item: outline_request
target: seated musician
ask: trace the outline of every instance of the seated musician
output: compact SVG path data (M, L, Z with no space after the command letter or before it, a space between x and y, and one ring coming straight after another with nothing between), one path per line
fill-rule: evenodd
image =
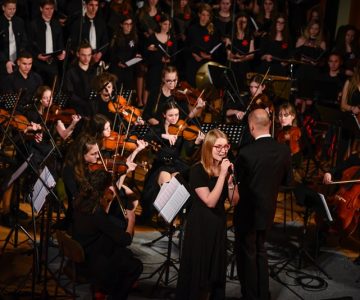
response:
M28 111L27 114L29 120L39 124L45 123L50 119L52 121L56 121L56 130L60 137L65 140L65 139L69 138L73 131L76 125L80 120L82 116L75 114L71 116L71 122L67 128L64 123L60 119L60 115L57 120L54 112L50 113L50 109L52 104L53 99L52 95L52 91L50 87L42 85L43 86L39 86L35 94L36 109Z
M161 145L161 148L157 154L150 171L147 173L141 198L142 214L141 222L146 222L151 221L152 211L152 204L156 197L162 184L171 180L172 177L179 173L183 174L188 170L189 166L182 158L180 154L183 146L188 157L196 148L192 146L198 145L203 141L204 135L200 130L194 142L190 147L186 147L184 139L182 134L176 126L179 120L180 111L177 105L173 100L163 104L162 110L163 112L163 117L160 124L154 127L152 131L154 134L153 138ZM174 132L170 131L174 128Z
M277 134L277 141L281 143L289 145L292 157L292 163L294 168L300 167L301 159L301 150L300 145L301 131L299 127L297 127L296 118L296 111L294 106L291 103L288 102L281 104L279 108L279 112L278 116L281 128Z
M109 207L114 200L114 188L111 181L111 174L103 170L98 170L89 173L87 180L82 182L80 186L79 193L75 200L74 212L74 217L73 238L81 244L84 250L86 259L85 261L86 275L108 294L110 299L128 299L128 295L133 285L142 273L143 267L142 262L136 258L128 247L132 242L135 224L135 214L136 202L132 209L126 209L126 218L127 224L124 229L113 217L108 215ZM134 170L134 165L129 164L128 172Z
M187 100L185 95L184 99L180 101L177 101L178 97L173 95L177 87L178 79L178 73L176 68L172 66L166 66L162 72L162 84L159 91L153 92L150 94L147 102L143 112L143 119L147 121L151 125L158 125L162 117L161 114L161 109L162 105L171 99L176 99L178 106L180 109L180 115L182 119L189 118L191 119L198 116L205 105L205 103L201 97L198 98L194 107L190 110L190 104Z
M87 174L89 171L89 165L93 164L97 164L100 157L98 139L92 136L85 134L80 134L78 138L72 143L67 153L65 160L62 174L68 201L68 207L65 215L65 219L56 224L55 228L60 229L68 229L72 222L73 212L73 199L79 194L79 188L83 182L87 180ZM123 162L132 162L139 151L145 147L142 144L134 150L134 152ZM120 162L114 166L117 167L121 167L122 163ZM123 177L122 181L126 179Z
M244 99L246 104L251 106L247 109L252 110L258 108L263 108L270 114L274 113L274 109L273 105L265 93L266 86L264 82L264 76L258 74L253 76L250 80L249 87L250 94L249 95L249 99ZM238 101L236 102L229 100L226 111L226 117L234 117L238 120L242 120L244 116L245 112L247 108L243 106L243 104Z

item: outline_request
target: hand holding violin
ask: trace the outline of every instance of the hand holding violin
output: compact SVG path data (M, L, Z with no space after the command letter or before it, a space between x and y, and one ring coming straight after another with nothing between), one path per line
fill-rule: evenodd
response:
M332 177L331 173L328 172L324 174L323 181L324 184L330 184L334 181L332 181Z

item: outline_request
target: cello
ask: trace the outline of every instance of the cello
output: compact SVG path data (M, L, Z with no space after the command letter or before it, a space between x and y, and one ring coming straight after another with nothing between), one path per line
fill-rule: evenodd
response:
M334 207L336 215L335 224L335 228L341 232L346 236L351 235L356 229L359 221L360 209L360 186L359 182L360 174L360 166L354 166L349 168L344 171L340 182L335 182L332 184L341 183L346 183L340 187L340 188L335 194L335 195L329 198L330 202Z

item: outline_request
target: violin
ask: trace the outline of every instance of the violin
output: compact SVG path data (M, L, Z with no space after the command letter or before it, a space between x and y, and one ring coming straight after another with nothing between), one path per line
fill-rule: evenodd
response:
M335 223L336 228L342 232L347 236L351 235L356 229L358 224L360 212L360 198L359 200L360 192L360 183L348 183L343 185L334 196L329 198L329 200L335 207L336 214ZM342 176L341 181L345 181L352 180L360 178L360 166L356 166L348 168L344 171Z
M104 158L103 160L100 160L93 164L89 164L89 169L90 171L103 170L120 175L126 174L128 167L124 158L119 156L115 160L113 159Z
M11 116L6 110L2 109L0 109L0 124L4 124L4 126L10 126L20 131L24 131L29 128L27 127L32 127L32 125L25 116L20 114L16 114L11 117ZM40 126L39 125L37 130L28 130L27 133L38 133L42 131Z
M60 120L61 121L66 125L70 125L72 122L73 121L72 116L77 114L76 110L71 108L64 109L57 105L53 104L50 108L49 113L47 116L47 120L51 122Z
M196 105L197 99L201 96L202 92L197 89L192 87L190 84L185 81L181 81L175 89L171 91L173 95L174 96L175 96L177 100L182 101L188 101L191 106Z
M133 135L125 139L125 135L120 135L120 138L118 133L114 131L111 131L110 136L106 138L103 138L103 148L106 150L113 151L118 147L124 147L124 149L128 151L132 151L136 149L137 147L137 136Z
M267 109L267 108L269 109L269 113L273 113L274 111L274 106L273 104L267 95L264 94L260 94L256 96L253 101L252 110L259 109L257 108Z
M126 99L122 96L118 96L117 100L113 102L111 100L108 104L108 108L110 112L119 114L124 118L126 122L131 123L133 124L141 119L141 110L135 107L128 104Z
M301 135L301 131L298 127L288 125L290 126L284 126L277 136L277 139L279 143L287 144L290 148L291 153L292 155L297 153L300 152L300 146L299 142Z
M196 139L198 135L201 130L198 126L192 124L192 125L187 124L185 120L180 120L175 124L170 124L168 128L168 133L172 135L182 136L185 140L190 141L192 141Z

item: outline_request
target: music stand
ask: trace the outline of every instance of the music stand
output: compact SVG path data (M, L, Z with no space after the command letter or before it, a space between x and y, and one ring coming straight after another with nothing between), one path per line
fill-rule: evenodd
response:
M299 242L299 246L292 255L278 270L274 271L274 268L272 268L270 273L272 278L277 278L278 274L283 270L291 263L298 259L297 267L299 270L302 266L302 262L305 257L316 269L317 269L330 280L332 279L326 271L322 267L317 264L315 259L310 255L308 251L305 247L305 243L308 226L308 222L310 217L313 212L317 212L325 218L326 218L328 222L332 222L333 220L326 202L324 195L317 193L304 185L301 184L295 188L294 192L297 203L305 206L304 217L304 223L301 238Z
M141 279L147 279L152 278L155 274L159 272L159 276L153 289L153 292L158 288L163 276L165 275L164 285L168 286L170 282L175 279L170 280L170 268L174 268L178 273L178 267L174 263L171 257L172 247L172 240L174 232L176 228L173 224L174 219L180 210L186 202L190 196L190 194L184 184L186 184L183 179L180 175L177 175L171 179L170 182L163 184L156 199L155 198L154 204L155 208L159 211L159 213L164 219L168 224L168 226L166 234L168 238L167 252L166 259L154 272L147 277Z

